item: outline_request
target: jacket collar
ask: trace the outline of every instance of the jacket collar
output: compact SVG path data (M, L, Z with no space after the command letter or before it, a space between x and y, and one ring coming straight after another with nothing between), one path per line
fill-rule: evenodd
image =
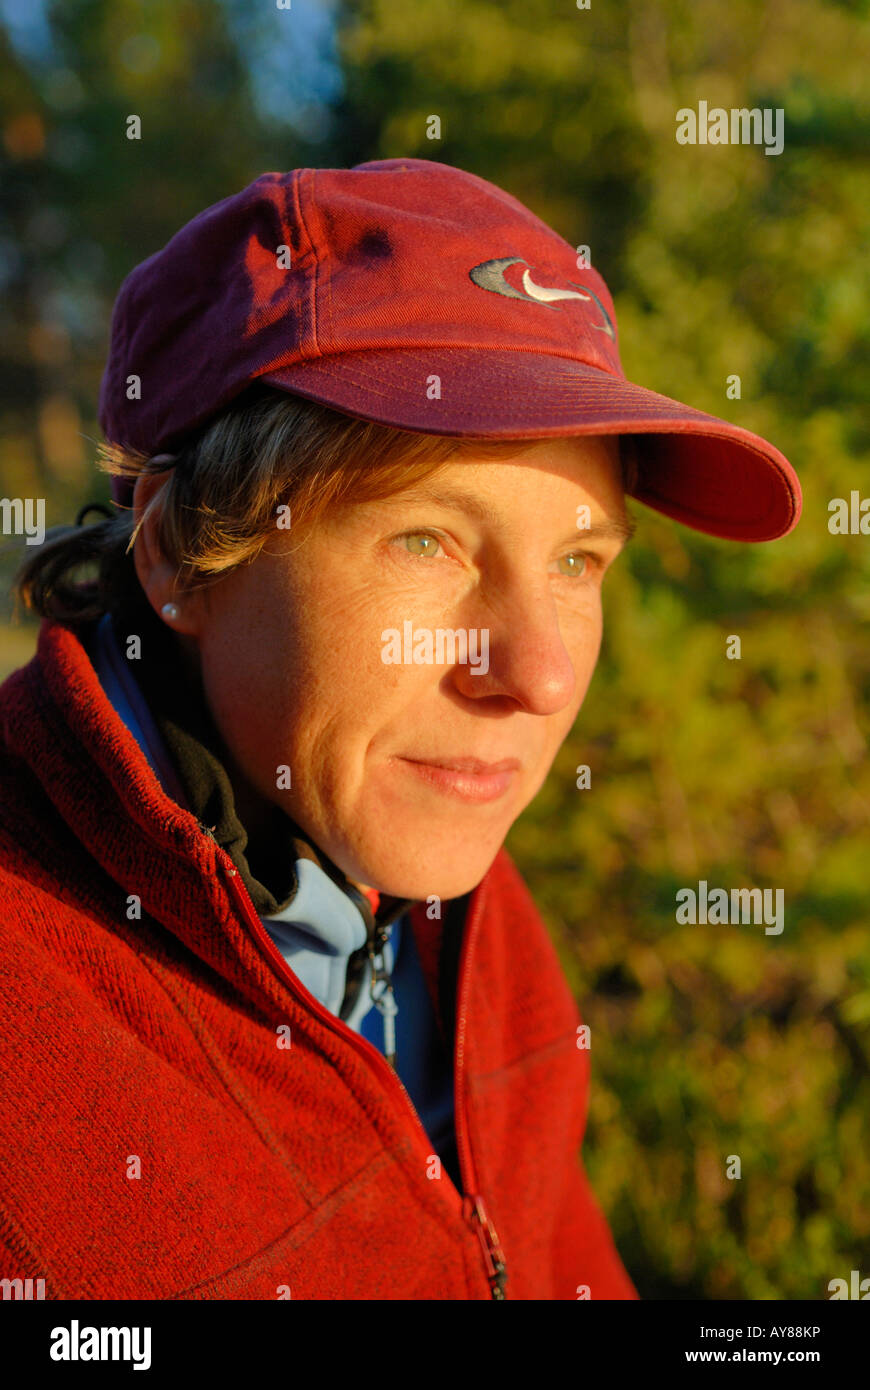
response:
M79 630L46 618L40 626L35 658L7 678L0 692L0 744L21 785L21 804L26 808L32 853L50 855L52 864L75 882L76 890L99 920L150 918L257 1007L287 1007L286 991L240 917L227 873L230 861L192 812L167 795L136 740L114 710L101 685ZM143 938L143 949L160 974L167 948L151 933ZM380 901L376 920L392 920L401 911L394 899ZM360 911L371 934L375 924L367 898L358 893Z

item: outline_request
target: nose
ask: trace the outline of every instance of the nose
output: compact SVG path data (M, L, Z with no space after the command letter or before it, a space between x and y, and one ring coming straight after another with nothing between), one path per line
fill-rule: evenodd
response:
M477 606L478 631L488 633L488 669L475 671L474 665L457 665L454 669L455 686L468 698L509 699L529 713L552 716L564 710L576 696L579 680L585 689L597 659L601 637L600 606L569 617L560 611L548 587L516 584L501 590L497 600ZM562 623L571 623L567 642Z

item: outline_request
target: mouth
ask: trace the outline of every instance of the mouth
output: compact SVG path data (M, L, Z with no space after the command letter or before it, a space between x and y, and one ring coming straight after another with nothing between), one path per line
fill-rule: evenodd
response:
M517 758L508 758L491 763L476 757L447 757L415 758L400 756L397 761L406 765L411 773L434 789L467 802L485 803L499 799L512 787L521 765Z

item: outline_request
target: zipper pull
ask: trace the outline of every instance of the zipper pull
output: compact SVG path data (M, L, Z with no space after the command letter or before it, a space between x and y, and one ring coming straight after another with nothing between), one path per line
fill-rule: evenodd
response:
M464 1200L466 1204L466 1217L476 1231L480 1241L491 1289L491 1297L497 1301L505 1301L505 1287L507 1280L506 1263L496 1230L486 1211L482 1197L478 1195L467 1195Z
M374 1005L382 1015L384 1024L384 1048L386 1059L393 1071L397 1071L395 1020L398 1010L393 990L391 975L386 965L385 948L391 936L391 926L384 926L376 923L373 938L367 943L371 970L370 995ZM382 987L378 993L378 985Z

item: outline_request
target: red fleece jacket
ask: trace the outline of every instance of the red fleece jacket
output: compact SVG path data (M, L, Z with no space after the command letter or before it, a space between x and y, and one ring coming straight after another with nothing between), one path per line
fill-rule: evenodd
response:
M589 1051L577 1047L578 1012L549 937L519 874L503 849L470 899L459 968L454 1063L457 1138L464 1194L442 1170L405 1090L380 1053L321 1006L299 982L269 939L229 858L161 788L136 743L107 700L81 642L70 628L44 621L35 658L0 686L0 907L4 1117L0 1142L0 1278L43 1278L47 1299L491 1299L577 1299L637 1298L579 1161L589 1078ZM414 908L411 923L430 972L425 910Z

